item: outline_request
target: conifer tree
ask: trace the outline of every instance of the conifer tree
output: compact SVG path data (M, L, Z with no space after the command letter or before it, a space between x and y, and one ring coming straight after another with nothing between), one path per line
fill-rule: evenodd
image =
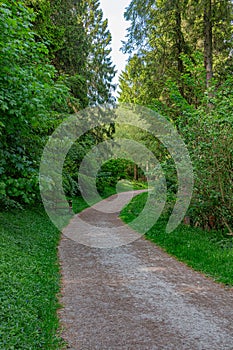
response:
M71 90L72 96L79 100L81 108L91 105L113 102L112 93L114 89L112 81L115 74L115 70L110 57L111 51L111 35L108 29L108 21L103 19L103 14L98 0L81 1L65 0L25 0L26 4L34 9L37 15L34 23L34 27L38 36L42 41L46 41L50 50L51 61L57 70L58 74L65 77L65 81Z
M83 13L83 17L84 25L89 46L89 50L86 64L88 87L88 96L91 104L110 103L114 101L112 94L115 88L112 82L116 72L111 60L110 53L111 55L111 34L108 28L108 21L103 19L103 12L100 6L99 0L89 0L84 2L85 11Z
M220 81L224 81L224 77L232 71L231 49L232 45L232 1L228 0L221 1L203 0L132 0L125 13L125 18L130 22L127 39L123 44L122 51L130 54L138 55L143 63L141 66L141 74L147 75L143 89L148 91L151 87L151 94L155 98L163 92L167 81L171 80L176 83L182 96L192 103L196 102L195 88L186 84L187 80L194 79L195 74L187 66L199 64L200 53L203 57L202 65L206 72L206 82L202 89L203 94L205 87L209 87L213 75Z

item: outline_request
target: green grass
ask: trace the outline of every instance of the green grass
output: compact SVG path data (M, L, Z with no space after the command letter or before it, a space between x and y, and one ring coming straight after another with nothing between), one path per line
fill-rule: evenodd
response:
M20 349L24 350L31 349L58 349L61 345L61 339L57 336L57 332L59 325L56 313L58 308L57 294L60 288L60 275L57 254L57 250L60 234L50 221L42 207L35 209L15 210L8 212L0 212L0 275L0 349Z
M162 248L167 252L194 269L201 272L219 282L221 282L227 285L233 286L233 238L225 235L220 232L209 232L196 228L192 228L185 225L181 225L171 233L166 233L165 231L167 220L163 215L161 218L146 235L146 238L152 241ZM121 212L121 217L126 223L130 223L140 213L144 206L147 196L146 192L135 197Z

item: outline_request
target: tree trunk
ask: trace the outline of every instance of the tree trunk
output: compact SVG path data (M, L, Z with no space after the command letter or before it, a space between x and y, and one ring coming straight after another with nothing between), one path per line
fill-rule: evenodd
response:
M183 61L181 57L181 54L184 53L184 39L182 31L182 25L181 27L182 22L179 1L176 1L175 4L175 29L176 39L175 37L177 56L177 67L180 77L183 72L184 72L184 68ZM184 96L184 90L183 83L181 80L179 85L180 85L179 89L182 96Z
M205 0L204 13L204 60L206 72L206 87L209 88L211 79L212 79L213 75L213 36L212 29L213 25L212 16L212 0Z
M177 66L179 73L183 73L184 69L183 64L183 62L180 56L184 51L184 40L181 25L182 20L181 19L181 14L179 6L179 0L175 5L175 17L176 25L175 29L176 35L176 39L177 57Z
M138 180L138 169L136 164L134 164L134 180Z

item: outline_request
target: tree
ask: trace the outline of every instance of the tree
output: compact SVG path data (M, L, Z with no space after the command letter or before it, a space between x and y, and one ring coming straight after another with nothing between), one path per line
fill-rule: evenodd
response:
M140 56L134 55L129 61L126 67L125 71L122 72L119 79L120 87L121 90L124 91L124 94L121 94L119 98L119 102L141 103L145 104L151 100L151 91L148 87L149 83L149 73L147 75L146 64Z
M108 23L107 19L103 20L103 14L98 0L80 1L67 0L63 1L57 0L26 0L27 5L32 7L37 15L34 23L34 27L41 39L49 43L52 64L56 67L59 75L65 76L65 81L69 87L73 96L80 101L80 105L76 110L91 105L115 102L112 93L115 87L111 82L116 73L110 57L111 50L110 46L111 42L111 35L108 29Z
M161 97L163 100L163 95L164 89L160 87L166 85L166 81L171 80L176 83L183 97L188 98L191 103L196 102L196 96L190 97L194 91L190 90L190 84L186 85L181 77L184 73L192 79L191 73L185 70L184 58L194 60L195 52L199 52L203 54L203 66L206 70L206 85L209 87L213 74L220 80L233 69L230 57L232 34L232 4L230 0L226 0L219 2L207 0L203 1L185 0L178 0L174 1L168 0L153 1L147 0L142 1L136 0L132 0L125 13L125 18L132 23L128 29L128 39L123 45L122 51L137 55L143 62L141 73L150 70L150 76L147 74L146 84L150 86L155 98L162 93ZM141 34L140 28L144 29ZM155 81L160 82L157 86Z
M128 41L124 43L122 50L129 53L133 52L138 55L143 63L143 71L147 77L146 81L150 83L146 92L150 91L150 95L154 94L153 98L157 98L162 91L161 88L169 77L178 82L179 88L182 94L184 94L184 88L180 76L184 69L181 55L190 51L189 46L184 37L182 22L186 5L186 1L151 1L147 0L142 2L133 0L125 13L125 18L131 21L131 25L128 30ZM143 28L145 35L139 33L139 27ZM138 48L136 53L134 48Z
M0 156L0 195L5 204L9 197L24 203L33 202L38 196L38 170L41 153L48 137L64 117L89 105L112 101L112 79L115 73L110 57L110 48L111 36L107 28L107 20L103 20L103 14L99 7L99 1L95 1L51 0L26 0L22 1L8 0L0 4L0 103ZM113 125L106 127L103 119L103 126L89 132L83 136L79 143L74 146L67 158L67 162L64 171L64 183L70 182L76 187L75 178L80 160L80 146L84 154L93 145L111 135L114 129Z
M213 16L212 11L212 0L205 0L204 3L204 55L204 61L206 72L206 87L208 88L210 87L210 83L212 79L213 75L213 24L212 20Z
M31 29L33 17L32 12L25 8L21 2L13 1L5 1L0 7L0 123L1 127L0 134L0 184L0 195L5 198L10 197L25 202L34 201L38 194L38 167L40 154L48 133L60 122L55 108L62 109L68 95L67 88L59 82L54 83L55 71L47 59L47 49L45 45L35 40L35 36Z
M193 199L189 213L192 223L204 227L223 229L227 229L228 233L232 234L232 111L231 75L233 71L232 60L232 1L228 0L219 1L207 0L159 0L155 1L145 0L132 0L125 13L125 18L131 22L128 32L127 40L123 46L123 51L128 52L131 56L125 70L121 75L120 84L121 91L120 100L126 102L132 102L145 105L165 115L174 122L186 143L192 158L196 180ZM165 161L166 179L172 174L174 179L175 173L174 163L169 169L169 157ZM153 145L153 152L159 149L157 145ZM142 27L143 33L139 32Z
M86 75L86 64L89 47L87 41L87 37L82 20L84 8L81 2L76 2L69 0L62 1L58 0L25 0L26 6L32 8L35 13L35 19L33 23L33 27L37 34L37 40L44 42L48 46L50 62L56 69L57 76L63 77L64 83L70 88L70 100L69 104L73 112L86 107L88 104Z
M111 53L111 34L108 28L108 19L103 20L103 13L101 9L99 0L89 0L83 2L84 4L83 21L89 48L86 65L87 76L88 94L89 100L91 105L106 103L113 103L114 99L111 93L115 90L115 86L111 83L116 73L115 68L112 63L110 55Z

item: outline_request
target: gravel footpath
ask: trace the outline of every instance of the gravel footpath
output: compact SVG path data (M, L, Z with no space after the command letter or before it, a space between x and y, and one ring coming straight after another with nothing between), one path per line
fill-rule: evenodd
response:
M79 229L80 219L87 221L87 226L96 225L106 239L106 227L109 232L120 226L123 235L122 223L118 216L121 207L132 197L131 193L119 195L117 207L113 197L103 201L96 206L85 210L74 218L65 230L60 243L59 252L62 274L62 293L60 301L63 306L59 313L61 324L63 328L62 335L67 342L67 349L79 350L152 350L159 349L190 350L223 350L233 349L233 289L217 284L166 254L152 243L141 238L129 244L120 247L103 249L87 246L74 241L69 234L74 228ZM104 211L107 205L109 214L98 212L102 207ZM80 231L86 231L82 220ZM115 214L111 213L111 209L117 210ZM128 234L129 227L124 226Z

